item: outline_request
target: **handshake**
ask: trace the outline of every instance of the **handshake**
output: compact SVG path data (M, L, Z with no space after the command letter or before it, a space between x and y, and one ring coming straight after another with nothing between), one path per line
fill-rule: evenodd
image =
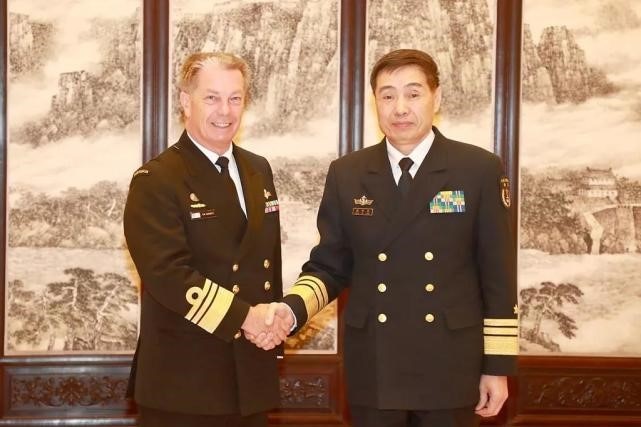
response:
M290 332L295 320L289 306L281 302L273 302L271 303L258 304L251 307L243 324L242 329L246 338L258 347L264 350L270 350L279 345L283 342Z

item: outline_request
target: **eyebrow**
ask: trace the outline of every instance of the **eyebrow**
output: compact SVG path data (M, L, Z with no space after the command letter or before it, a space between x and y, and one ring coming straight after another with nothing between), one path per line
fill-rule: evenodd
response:
M423 88L426 86L422 84L417 82L412 82L407 84L402 88ZM390 85L386 85L388 86L383 86L377 89L377 93L378 92L388 89L395 89L395 87Z
M222 94L218 91L211 89L205 89L206 94L209 94L220 95ZM243 93L243 91L242 90L238 90L231 93L229 94L232 95L242 95Z

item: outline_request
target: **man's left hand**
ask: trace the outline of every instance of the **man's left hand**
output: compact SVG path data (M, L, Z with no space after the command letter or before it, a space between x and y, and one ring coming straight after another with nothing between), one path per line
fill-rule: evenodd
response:
M475 413L483 417L488 417L497 415L500 411L504 403L507 399L508 395L507 376L502 376L482 375L480 381L479 389L480 393L480 398L478 403L475 408Z

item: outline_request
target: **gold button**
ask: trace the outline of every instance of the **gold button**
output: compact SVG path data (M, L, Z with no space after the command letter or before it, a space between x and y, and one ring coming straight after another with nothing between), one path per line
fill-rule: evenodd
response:
M239 339L242 335L241 331L239 331L234 335L234 339Z
M239 265L237 264L233 264L232 269L233 272L237 272L239 268Z
M264 288L266 292L267 291L271 289L271 283L268 281L267 280L264 284Z
M428 313L425 317L425 319L428 323L432 323L435 319L434 315Z
M384 253L379 253L378 256L378 260L382 262L386 261L387 259L387 255Z
M237 285L233 285L232 290L233 293L236 294L240 291L240 287Z
M385 323L387 320L387 316L383 313L382 313L378 315L378 319L379 323Z
M425 253L425 258L428 262L429 261L433 260L434 256L433 253L428 251L428 252Z
M430 283L425 286L425 290L428 292L432 292L435 288L434 285Z
M386 291L386 285L383 283L378 284L378 288L377 286L378 291L382 293Z
M265 259L263 264L265 269L268 269L270 266L270 261L267 259Z

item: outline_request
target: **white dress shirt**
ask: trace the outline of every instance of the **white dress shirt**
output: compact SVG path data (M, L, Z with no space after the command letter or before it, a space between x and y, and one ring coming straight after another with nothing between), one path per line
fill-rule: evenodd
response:
M228 149L222 156L229 158L228 168L230 176L234 183L243 213L244 213L247 218L246 206L241 181L237 164L233 155L233 148L231 143ZM189 138L212 163L220 173L221 169L220 166L216 165L216 162L221 155L219 155L200 144L188 133Z
M433 130L430 131L426 138L417 145L409 155L405 155L398 150L386 139L386 145L389 161L395 181L398 185L402 172L398 162L405 157L409 157L413 162L413 163L409 170L410 175L414 178L419 168L426 156L435 138Z

